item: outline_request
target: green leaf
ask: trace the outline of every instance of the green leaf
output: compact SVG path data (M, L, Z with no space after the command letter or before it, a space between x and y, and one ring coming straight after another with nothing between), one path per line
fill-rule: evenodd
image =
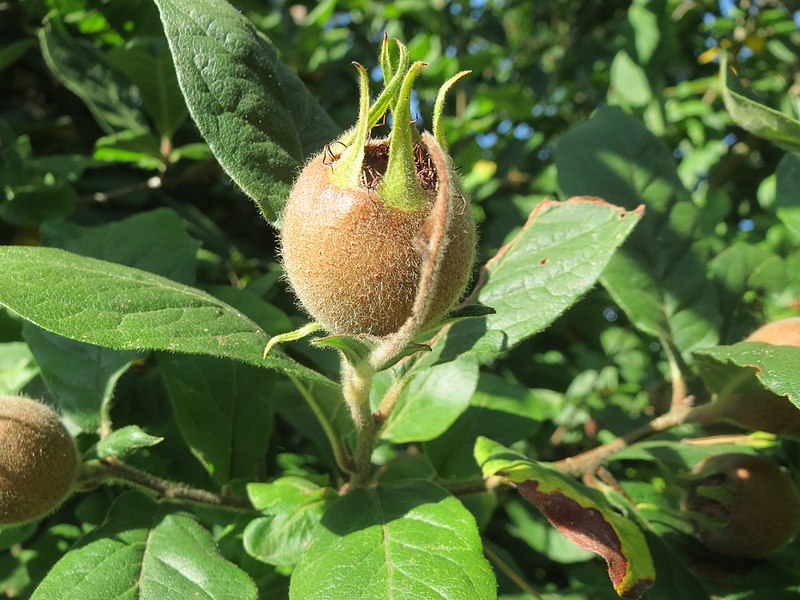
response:
M113 48L108 55L109 61L129 78L139 89L144 108L152 119L159 135L170 138L188 116L188 111L180 91L175 70L166 40L154 38L134 38L122 47Z
M41 231L43 239L50 245L85 256L101 259L147 271L186 284L194 284L197 258L200 243L187 233L183 219L171 209L161 208L151 211L138 213L122 220L95 227L86 227L67 222L52 222L43 225Z
M216 481L225 484L234 479L254 479L269 444L273 418L271 397L275 376L268 371L244 364L212 357L159 353L158 362L170 399L178 426L185 441Z
M482 552L482 545L474 519L458 500L433 483L421 480L413 480L352 491L333 504L326 512L314 534L314 539L292 575L290 594L291 600L349 600L353 598L433 598L447 600L495 599L497 593L494 575Z
M72 185L66 182L52 181L52 176L45 176L44 180L36 181L25 185L9 186L5 188L5 202L0 203L0 217L13 224L24 227L38 227L41 223L53 219L63 218L74 212L77 202L77 195Z
M786 153L779 163L776 172L776 192L775 203L778 217L796 236L800 237L800 155L793 153Z
M220 163L236 183L255 200L268 220L277 223L295 174L310 152L337 135L335 126L293 73L279 61L273 48L235 8L222 0L156 0L175 64L179 82L191 115Z
M129 425L115 431L99 441L95 447L95 455L100 459L106 459L112 457L123 457L134 452L139 449L151 447L161 442L165 438L150 435L135 425Z
M39 369L27 344L23 342L9 342L0 344L0 394L15 394L39 374Z
M753 134L763 138L786 150L793 152L800 152L800 122L776 110L766 106L747 97L736 83L731 78L725 54L720 62L720 77L722 81L722 95L725 107L736 124ZM741 91L734 91L734 87Z
M119 352L56 335L30 323L24 323L23 335L41 370L42 377L48 389L56 400L60 410L86 432L95 432L101 424L101 413L109 410L116 383L133 362L141 357L141 353L133 351Z
M476 300L479 304L495 309L496 313L482 318L472 318L454 323L441 343L445 344L444 356L453 357L470 349L482 360L489 360L545 328L593 286L613 253L622 243L641 217L641 211L626 211L596 198L573 198L565 202L543 201L531 213L526 224L515 238L498 252L485 266Z
M486 477L497 476L514 485L523 497L535 505L554 526L571 541L603 557L608 564L609 576L616 592L623 597L639 597L656 579L652 560L645 537L637 525L614 510L600 493L584 486L544 464L533 461L485 437L480 437L475 443L475 457Z
M100 126L107 134L127 130L142 130L147 128L147 123L137 105L138 96L130 82L109 63L105 56L89 45L76 42L70 38L63 24L56 17L51 17L39 33L39 40L45 61L52 74L67 88L79 97L85 103Z
M481 474L473 456L473 447L476 438L481 435L495 439L505 444L511 444L534 435L540 427L540 422L558 411L562 403L560 394L546 390L529 390L491 373L481 373L480 381L467 409L446 432L425 444L425 451L440 477L451 479L464 479L473 478Z
M590 120L571 129L560 141L556 155L559 185L566 194L591 194L609 198L629 209L645 202L645 216L626 245L611 260L601 279L603 284L637 327L644 332L658 337L687 355L693 349L714 345L718 338L719 317L714 292L707 278L705 264L707 253L701 244L693 242L700 224L700 211L690 202L677 174L673 157L664 142L651 134L642 123L615 108L600 109Z
M757 342L743 342L728 346L720 346L696 352L700 372L709 388L723 396L755 374L763 387L780 396L787 396L791 402L800 408L800 373L797 368L800 363L800 348L791 346L778 346Z
M25 54L31 47L35 45L35 41L31 39L19 39L0 48L0 73L6 68L15 62Z
M478 383L478 364L474 355L466 354L452 361L438 364L417 370L403 389L381 435L383 439L396 443L432 440L445 432L466 409Z
M112 507L104 523L80 539L77 544L58 561L33 594L32 600L111 600L118 599L163 600L167 598L191 598L211 600L256 600L258 596L256 586L245 573L220 555L210 534L187 514L174 513L137 493L129 492L119 497Z
M204 292L137 269L76 255L57 249L38 247L0 247L0 303L42 328L73 339L119 350L160 350L225 357L276 370L308 380L333 384L322 375L303 366L275 350L265 360L262 355L268 336L255 324L239 312Z
M144 170L157 170L162 171L167 167L161 154L160 142L151 131L132 131L126 130L100 138L95 143L95 148L92 158L97 161L108 163L131 163Z
M652 100L652 91L644 69L633 61L626 51L620 49L615 56L610 68L610 82L614 97L619 99L623 105L638 107L646 106Z
M279 566L295 566L313 538L313 533L327 507L338 495L333 489L319 486L300 477L286 476L269 483L256 483L247 485L248 495L255 508L263 512L265 516L251 521L245 529L243 539L245 550L253 557L263 562Z

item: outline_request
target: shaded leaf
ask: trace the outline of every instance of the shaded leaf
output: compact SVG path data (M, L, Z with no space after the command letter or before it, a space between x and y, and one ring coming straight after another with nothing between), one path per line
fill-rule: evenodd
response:
M268 336L255 324L239 312L204 292L137 269L72 254L58 249L37 247L0 247L0 303L42 328L73 339L120 350L161 350L226 357L277 370L305 379L326 383L333 383L320 374L300 365L277 350L264 359L262 355Z
M77 544L58 561L33 594L32 600L110 600L124 598L147 600L163 600L167 598L194 598L210 600L256 600L258 596L255 585L245 573L220 555L210 534L188 515L174 512L137 493L130 492L118 497L104 523L80 539Z
M61 22L56 17L51 17L39 33L39 39L45 62L52 73L66 87L84 102L98 123L106 133L128 130L142 130L147 128L147 123L137 105L137 94L131 83L109 63L105 56L89 45L72 40Z
M776 194L775 201L778 217L796 236L800 237L800 155L793 153L787 153L779 162L776 172Z
M296 171L311 150L319 147L319 141L331 141L337 132L332 122L292 72L280 62L268 41L258 33L253 24L228 3L221 0L156 0L172 54L179 82L192 117L220 163L232 178L259 206L265 217L273 223L277 223Z
M9 342L0 344L0 394L14 394L18 392L39 374L39 369L27 344L23 342Z
M695 348L711 346L717 342L719 317L714 294L707 277L705 268L706 252L701 243L694 243L700 224L700 212L688 198L677 174L673 157L665 143L650 133L642 123L615 108L600 109L590 120L571 129L560 141L556 154L559 186L567 194L592 194L611 198L629 210L645 202L645 216L621 251L614 255L600 280L636 326L644 332L657 337L686 355Z
M159 353L158 364L167 389L178 426L185 441L216 481L223 484L233 479L254 479L269 444L273 418L271 397L274 381L273 373L252 366L214 357Z
M375 488L354 490L335 502L325 513L315 533L313 542L303 556L292 576L290 596L293 600L350 600L354 598L438 598L448 600L494 599L497 593L494 575L482 552L482 547L475 520L459 501L431 482L416 480L382 485Z
M0 48L0 72L15 62L25 54L29 48L35 45L35 41L31 39L19 39Z
M269 483L256 483L248 485L248 495L255 508L263 512L265 516L251 521L246 527L243 539L245 550L253 557L268 564L294 566L313 539L313 533L328 504L339 496L334 490L327 487L321 487L300 477L286 476Z
M651 556L643 533L635 523L614 511L602 495L563 475L553 468L533 461L485 437L480 437L475 444L475 456L483 471L484 477L499 476L513 484L524 498L534 504L556 528L574 543L603 557L608 564L609 576L617 593L624 597L638 597L655 582L655 573Z

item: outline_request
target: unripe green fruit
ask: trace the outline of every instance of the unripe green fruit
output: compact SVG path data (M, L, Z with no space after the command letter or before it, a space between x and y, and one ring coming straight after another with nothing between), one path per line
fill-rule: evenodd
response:
M427 216L433 201L432 192L429 204L417 210L395 208L383 202L378 191L359 187L348 189L340 187L331 181L332 170L322 153L310 161L297 179L285 208L281 237L283 264L288 280L305 309L330 332L384 336L398 330L410 315L420 278L421 259L413 243ZM470 210L463 198L450 198L453 210L440 277L433 298L429 299L428 323L434 322L442 317L461 296L471 276L475 244L475 227ZM378 144L370 151L379 155Z
M760 390L736 392L719 399L719 413L721 418L745 428L800 438L800 410L786 397L779 396L767 390ZM752 333L745 341L760 342L778 345L800 346L800 317L794 317L768 323Z
M773 462L762 457L736 453L712 456L693 468L693 478L684 506L694 520L698 539L709 549L720 554L743 558L761 558L790 541L800 530L800 493L789 475Z
M0 524L20 523L45 515L57 507L69 493L77 473L78 459L73 440L53 410L41 403L22 396L0 396Z

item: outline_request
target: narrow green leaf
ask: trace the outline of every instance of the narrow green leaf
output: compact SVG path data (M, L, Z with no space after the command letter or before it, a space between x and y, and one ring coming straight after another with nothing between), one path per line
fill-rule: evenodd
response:
M70 38L63 24L55 17L51 17L39 33L39 39L45 62L52 73L66 87L85 103L100 126L108 133L126 130L142 130L147 128L147 123L137 105L137 94L131 83L109 63L105 56L89 45L77 42Z
M779 163L776 172L776 194L775 201L778 217L796 236L800 238L800 154L792 153L786 153Z
M299 477L289 476L280 478L270 483L257 483L248 485L248 494L252 504L266 515L250 522L245 529L243 539L245 550L252 556L260 561L279 566L295 566L313 538L313 534L328 504L339 496L332 488L319 486Z
M387 423L381 434L381 438L397 443L432 440L446 431L467 408L478 382L478 364L474 355L465 354L455 360L414 371L416 373L402 391Z
M778 346L757 342L742 342L729 346L720 346L696 352L700 372L710 389L721 394L729 393L738 383L742 384L754 373L765 388L780 396L786 396L800 409L800 372L797 367L800 363L800 348L791 346Z
M175 70L166 39L154 38L133 38L125 46L113 48L108 55L109 61L129 78L138 88L145 109L153 121L158 134L169 138L188 116L188 111L180 91Z
M749 98L741 91L734 91L734 87L740 89L730 76L730 71L728 67L727 58L724 54L720 64L720 77L722 81L722 95L725 107L736 124L753 134L763 138L786 150L793 152L800 152L800 122L778 111Z
M292 576L290 594L291 600L350 600L354 598L434 598L444 600L490 600L497 595L494 575L482 552L482 545L474 519L459 501L431 482L420 480L385 484L374 488L353 490L333 504L325 513L311 543Z
M151 447L161 442L165 438L150 435L135 425L129 425L113 432L109 435L98 442L95 447L95 455L101 459L106 459L112 457L123 457L139 449Z
M214 357L159 353L158 363L165 382L178 426L185 441L216 481L225 484L234 479L253 479L257 474L259 465L269 445L273 416L271 399L274 377L272 373L252 366Z
M515 486L524 498L534 504L555 527L571 541L603 557L608 565L609 575L615 590L620 596L637 598L655 582L655 573L652 560L645 537L637 525L614 510L601 494L563 475L553 468L531 460L485 437L479 437L475 445L475 457L482 469L485 477L499 476Z
M95 143L95 149L92 155L92 159L105 163L131 163L144 170L157 170L162 171L167 167L161 153L160 141L152 131L132 131L126 130L99 138Z
M670 150L640 122L615 108L600 109L590 120L571 129L560 141L556 156L559 186L567 194L592 194L611 198L629 210L645 202L645 216L626 245L611 260L601 279L603 284L637 327L648 334L656 336L686 355L693 349L714 345L718 338L719 317L714 293L706 274L707 251L695 239L700 221L700 212L690 200L679 179Z
M240 12L223 0L156 0L174 61L179 83L192 117L220 163L237 184L256 201L266 218L275 224L278 220L294 175L312 149L317 149L323 141L331 141L337 132L332 122L292 72L280 62L270 44Z
M256 586L245 573L220 555L210 534L188 515L172 512L137 493L130 492L119 497L112 507L104 523L80 539L77 544L58 561L33 594L32 600L115 600L119 599L158 600L185 598L212 600L256 600L258 596Z
M25 54L31 47L35 45L35 41L31 39L19 39L0 48L0 72L15 62Z
M39 247L0 247L0 303L44 329L74 339L119 350L160 350L225 357L273 369L308 380L332 384L322 375L303 366L275 350L265 360L262 355L268 336L256 325L238 311L204 292L137 269L80 256L56 249Z
M517 236L486 264L482 273L482 282L476 300L479 304L495 309L496 313L482 318L472 318L455 323L441 342L446 346L445 355L449 358L468 350L477 354L481 360L488 360L509 349L524 339L542 330L592 288L616 249L621 245L641 217L641 210L626 211L596 198L573 198L565 202L543 201L532 211L526 224Z

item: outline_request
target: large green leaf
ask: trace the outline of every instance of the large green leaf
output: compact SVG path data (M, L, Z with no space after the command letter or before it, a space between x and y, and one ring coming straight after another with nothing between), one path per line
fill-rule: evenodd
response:
M787 396L794 404L800 408L800 348L791 346L776 346L759 342L743 342L729 346L720 346L696 352L701 374L709 388L724 396L744 383L754 374L765 388L780 396Z
M300 559L303 553L313 538L313 534L328 504L339 496L336 491L328 487L321 487L307 480L294 476L286 476L269 483L254 483L248 485L248 496L255 507L266 515L253 520L246 527L243 539L245 549L253 557L263 562L280 566L294 566Z
M210 534L188 515L174 512L137 493L129 492L115 501L104 523L80 539L76 545L59 560L33 594L32 600L116 600L121 599L158 600L186 598L212 600L256 600L258 596L256 587L247 574L221 556Z
M726 56L720 62L720 76L722 80L722 95L725 107L735 123L747 131L765 139L786 150L794 152L800 152L800 121L762 104L746 96L738 83L731 78Z
M573 198L565 202L543 201L531 213L527 222L518 235L489 261L482 272L482 284L476 298L478 303L495 309L496 314L463 320L452 325L445 339L439 342L445 344L444 356L453 357L470 349L483 360L488 360L543 329L592 288L616 249L620 246L642 216L640 211L627 211L596 198Z
M256 476L261 461L268 447L272 426L273 416L271 399L274 377L272 373L252 366L214 357L159 353L158 363L165 382L178 426L184 439L216 481L226 485L231 479L251 479Z
M293 600L350 600L354 598L418 598L448 600L489 600L496 597L495 577L482 552L482 545L474 519L461 503L436 484L421 480L412 480L352 491L333 504L325 513L311 543L293 574L290 595Z
M616 592L623 597L639 597L655 580L655 573L651 556L643 533L635 523L616 512L601 494L560 473L552 467L533 461L485 437L479 437L475 445L475 457L482 469L485 477L498 476L514 485L523 497L535 505L553 525L572 542L603 557L608 565L609 576Z
M53 75L85 103L100 126L108 133L129 130L142 130L147 128L147 122L137 105L138 95L132 84L110 64L104 55L89 45L72 40L61 22L53 15L39 32L39 40L45 61Z
M645 216L623 249L612 258L600 281L639 329L660 339L685 354L696 348L712 346L717 342L719 317L714 293L705 272L706 251L695 241L700 223L700 211L689 200L677 174L673 157L664 142L651 134L642 123L615 108L600 109L590 120L571 129L560 141L556 155L559 185L566 194L591 194L611 198L629 210L645 202Z
M260 328L238 311L200 290L137 269L85 257L56 249L39 247L0 247L0 303L42 328L66 337L119 350L161 350L226 357L324 383L332 383L320 374L300 365L279 351L274 351L262 359L263 349L269 338Z
M256 201L267 219L277 222L297 168L302 165L308 153L320 147L320 142L331 141L337 132L333 123L292 72L280 62L270 44L245 17L224 0L156 0L175 64L179 82L191 115L222 166L239 186Z

